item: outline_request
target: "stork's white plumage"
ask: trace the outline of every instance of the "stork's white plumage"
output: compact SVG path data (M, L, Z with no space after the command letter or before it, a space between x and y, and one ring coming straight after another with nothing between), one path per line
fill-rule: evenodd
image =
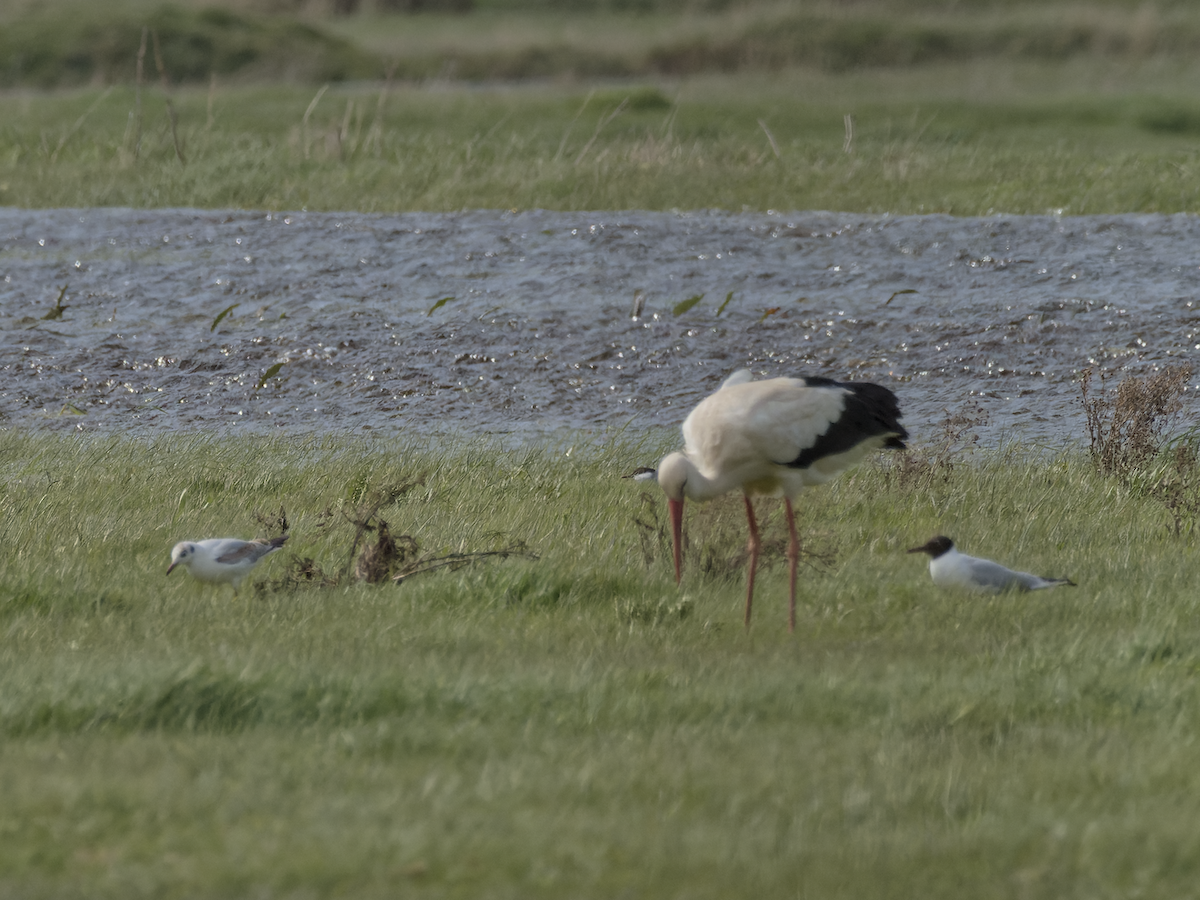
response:
M751 499L753 495L784 496L789 534L790 591L788 628L794 630L797 568L799 551L792 501L803 487L825 483L878 448L903 449L907 432L899 423L900 413L895 395L885 387L865 382L839 382L825 378L776 378L754 382L749 370L739 370L693 410L682 425L685 448L664 458L657 469L657 481L667 496L672 523L676 579L681 579L683 503L686 497L700 502L736 489L743 491L750 534L745 623L749 626L759 548L759 535Z
M994 593L1012 589L1023 591L1039 590L1062 585L1074 586L1074 582L1067 578L1054 578L1037 576L1029 573L1009 569L991 560L969 556L958 551L951 539L939 534L923 545L910 549L909 553L927 553L930 557L929 568L933 582L940 587L957 588L981 592Z
M281 547L287 541L287 535L273 539L247 541L231 538L220 538L180 542L172 549L172 561L167 570L168 575L179 565L185 566L196 579L207 582L231 584L236 595L240 583L263 557Z

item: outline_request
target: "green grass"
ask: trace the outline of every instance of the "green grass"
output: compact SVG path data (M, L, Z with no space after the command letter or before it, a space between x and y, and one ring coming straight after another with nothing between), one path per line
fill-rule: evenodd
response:
M1199 106L1191 94L1200 72L1192 67L1138 68L1114 76L1112 89L1097 94L1092 86L1102 73L1094 67L982 64L839 76L799 71L775 78L700 79L671 84L645 82L589 88L551 85L486 89L347 86L318 90L290 86L191 89L174 92L180 162L161 91L144 91L140 143L132 88L0 96L0 204L19 207L106 206L396 211L477 209L821 209L897 213L1095 213L1191 211L1200 204ZM845 115L854 116L854 138L846 149Z
M21 207L102 206L453 212L462 208L588 210L716 208L735 211L813 209L902 214L1191 212L1200 205L1199 13L1189 4L876 3L689 7L688 15L654 2L637 16L602 3L591 13L484 2L472 15L381 15L369 8L346 17L268 15L269 4L248 1L217 11L190 0L171 7L135 0L101 6L60 1L42 6L16 3L0 11L0 83L19 87L0 94L0 205ZM158 33L170 89L163 90L150 47L140 97L131 80L143 23Z
M642 896L999 897L1190 896L1200 872L1194 809L1200 730L1200 642L1192 535L1174 536L1162 506L1100 476L1078 455L981 454L940 477L915 484L872 464L802 498L805 546L835 554L834 565L805 574L796 636L787 635L779 505L760 503L774 555L761 579L752 631L741 629L743 521L736 497L687 509L691 546L681 589L672 582L661 496L617 477L665 449L673 435L605 446L545 445L514 450L466 439L435 447L413 439L104 439L7 434L0 442L0 892L24 897L277 896L581 897ZM525 541L541 558L497 560L390 584L233 593L163 572L179 538L263 533L254 515L286 509L293 540L256 570L255 581L278 580L296 556L340 572L353 530L337 513L379 488L423 475L425 481L381 514L430 554ZM966 549L1081 583L1044 594L974 598L932 588L923 559L902 552L942 531Z

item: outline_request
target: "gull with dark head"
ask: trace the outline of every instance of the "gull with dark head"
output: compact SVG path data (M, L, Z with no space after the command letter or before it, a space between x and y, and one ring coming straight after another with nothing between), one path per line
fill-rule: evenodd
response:
M174 546L171 556L172 561L167 570L168 575L178 566L185 566L195 579L211 583L229 583L236 594L240 583L262 558L280 548L289 539L287 535L273 539L248 541L231 538L219 538L196 541L183 541Z
M681 579L683 510L685 498L703 501L737 489L743 493L750 535L745 623L749 627L760 539L751 499L754 495L783 496L789 533L788 557L790 565L789 629L794 631L799 543L791 503L804 486L824 484L877 449L904 449L907 432L899 423L900 413L896 396L884 386L865 382L839 382L824 377L774 378L755 382L747 369L732 374L720 388L696 406L683 423L684 450L667 455L653 474L640 472L633 477L655 478L667 497L673 533L676 580Z
M949 537L940 535L932 538L926 544L910 549L908 553L927 553L930 557L929 567L933 582L940 587L965 589L980 592L998 593L1005 590L1033 591L1064 585L1075 586L1074 582L1067 578L1042 577L1019 571L1012 570L990 560L969 556L960 552Z

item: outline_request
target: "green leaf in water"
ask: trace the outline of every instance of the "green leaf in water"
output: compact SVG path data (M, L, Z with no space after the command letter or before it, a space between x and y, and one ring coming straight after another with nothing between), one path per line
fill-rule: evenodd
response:
M229 315L240 304L236 303L226 308L217 315L210 326L210 332L214 331L225 317Z
M699 294L686 299L677 304L672 311L674 316L679 316L688 311L703 299L704 294Z
M765 310L763 314L758 321L761 323L769 317L781 311L781 307L773 307Z
M64 284L61 289L54 307L40 318L44 320L54 320L61 319L64 311L69 307L63 305L62 302L70 284Z
M718 308L716 312L716 316L719 317L731 301L734 295L734 291L729 291L724 300Z
M427 312L427 317L446 304L456 299L454 296L448 296L440 299L431 306Z
M277 375L286 364L286 362L278 362L269 367L263 375L256 386L256 390L261 389L269 380Z

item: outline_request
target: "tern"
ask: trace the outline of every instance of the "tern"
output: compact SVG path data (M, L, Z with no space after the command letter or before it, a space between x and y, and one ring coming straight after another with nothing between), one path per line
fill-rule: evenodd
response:
M1067 578L1041 577L1024 572L1011 570L994 561L969 556L960 552L949 537L940 535L932 538L924 545L910 549L908 553L927 553L930 557L929 567L933 582L940 587L957 588L994 593L1012 589L1023 591L1039 590L1064 585L1075 586L1074 582Z
M784 496L789 538L788 556L790 567L789 630L794 630L799 547L792 502L803 487L827 482L874 450L883 448L904 449L908 434L901 424L897 397L885 387L868 382L839 382L823 377L774 378L755 382L749 370L738 370L690 412L683 424L684 449L664 457L653 476L667 497L674 542L674 560L677 583L681 578L683 508L686 497L701 502L737 489L743 493L749 530L745 626L749 627L760 541L751 498L757 495Z

